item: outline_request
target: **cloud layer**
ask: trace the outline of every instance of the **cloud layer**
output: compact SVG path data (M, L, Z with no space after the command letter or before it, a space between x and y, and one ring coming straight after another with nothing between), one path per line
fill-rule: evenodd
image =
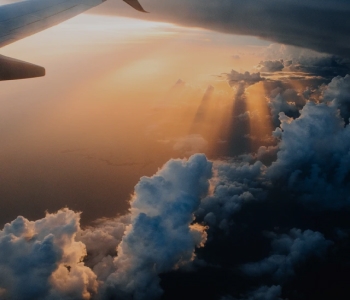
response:
M241 128L248 130L256 114L249 108L247 95L257 84L263 87L265 105L270 114L263 118L275 126L269 138L274 143L267 146L261 138L259 148L255 150L243 144L238 155L210 161L204 154L195 154L187 159L171 159L153 177L142 177L136 186L128 214L111 219L101 219L85 229L79 228L80 214L66 208L36 221L30 221L21 216L0 230L0 298L23 299L188 299L194 298L259 300L296 299L339 298L341 294L350 294L346 276L350 270L348 214L350 210L350 143L349 110L350 88L349 75L329 76L334 72L341 73L347 64L341 63L325 67L334 57L322 55L311 58L291 50L274 48L281 56L275 59L260 62L257 73L232 71L222 76L233 89L233 102L238 110L232 117L229 139L232 147L239 148L238 141L248 140L252 136L242 136ZM198 145L206 146L206 141L196 132L176 141L176 147L190 155ZM214 89L209 87L204 95L208 96ZM302 78L296 79L295 73L303 73ZM334 284L326 284L332 279Z

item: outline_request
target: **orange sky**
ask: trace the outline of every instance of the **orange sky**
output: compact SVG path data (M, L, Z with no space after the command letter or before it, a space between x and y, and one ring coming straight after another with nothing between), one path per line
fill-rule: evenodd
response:
M66 205L70 208L83 211L83 219L90 220L100 216L111 216L128 208L126 202L140 176L151 175L170 157L188 156L192 151L209 151L206 145L193 130L195 116L209 84L214 87L206 117L206 123L211 119L213 126L196 125L207 139L215 140L222 121L223 107L233 98L233 90L216 75L232 70L250 70L262 59L263 51L267 44L258 39L214 33L200 29L187 29L164 23L155 23L123 18L88 15L80 15L72 20L1 49L1 54L31 62L46 67L47 75L43 78L6 82L1 82L0 97L0 137L1 141L0 160L3 185L0 189L4 214L0 216L1 222L11 220L20 213L32 218L41 217L45 209L56 210ZM180 78L184 83L174 86Z

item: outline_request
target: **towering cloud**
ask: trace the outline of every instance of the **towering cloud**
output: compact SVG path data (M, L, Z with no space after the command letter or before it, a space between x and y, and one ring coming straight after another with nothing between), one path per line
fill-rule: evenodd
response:
M286 189L297 193L296 198L316 208L329 208L338 209L342 207L348 207L350 203L349 198L350 187L347 180L350 169L348 162L349 151L350 147L349 140L350 130L348 126L344 127L344 122L334 105L316 104L309 101L302 110L300 117L294 120L285 116L284 113L280 113L281 129L277 128L273 135L281 139L280 146L280 150L277 154L277 160L267 169L267 175L275 182L284 182Z
M159 274L182 266L192 261L195 257L195 248L204 245L206 238L205 227L198 224L191 224L194 220L194 212L200 204L200 197L207 193L209 186L208 180L211 176L212 165L207 160L204 155L194 155L188 161L176 160L171 160L155 175L151 178L143 177L135 188L135 195L131 203L131 225L127 227L126 232L117 250L119 254L114 261L116 271L106 279L106 294L129 299L154 299L159 297L162 293L159 283Z

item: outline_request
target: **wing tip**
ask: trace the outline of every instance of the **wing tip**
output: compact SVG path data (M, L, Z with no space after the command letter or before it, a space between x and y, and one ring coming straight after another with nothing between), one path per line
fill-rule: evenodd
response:
M41 77L45 76L46 73L45 68L31 63L26 62L16 59L0 55L0 81L13 80Z
M140 4L138 0L122 0L125 2L136 10L144 13L149 13L148 11L144 10L144 9L141 4Z

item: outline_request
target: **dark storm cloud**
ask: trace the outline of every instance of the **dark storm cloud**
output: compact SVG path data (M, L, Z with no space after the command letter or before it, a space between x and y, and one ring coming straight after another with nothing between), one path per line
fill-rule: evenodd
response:
M251 0L247 1L231 0L218 1L208 0L180 0L176 1L166 0L160 2L156 0L143 0L142 4L152 13L144 17L131 11L120 3L113 3L99 8L101 12L110 13L114 11L124 15L173 22L181 25L201 27L227 33L258 36L264 39L329 53L349 57L350 41L348 33L350 29L349 15L350 11L350 3L346 0L327 0L319 1L309 0L303 1L281 0Z

